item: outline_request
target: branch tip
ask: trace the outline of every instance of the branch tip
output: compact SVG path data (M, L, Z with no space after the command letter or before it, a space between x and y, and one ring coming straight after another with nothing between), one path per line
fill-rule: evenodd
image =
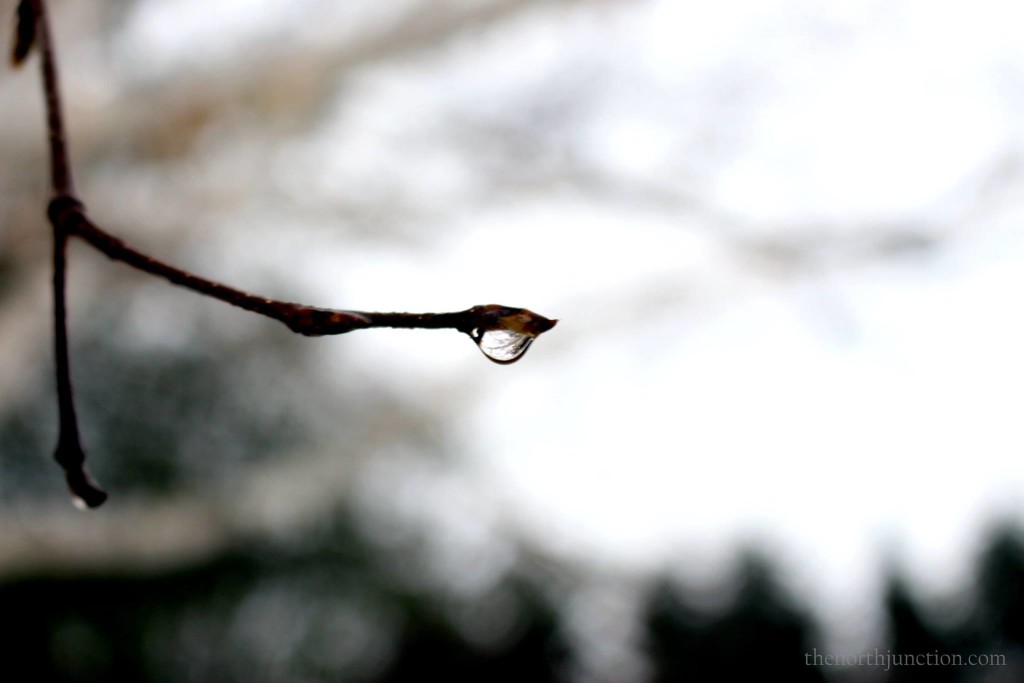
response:
M13 49L11 55L11 65L17 68L25 61L35 42L37 31L38 17L32 0L20 0L16 12L15 36Z
M108 498L108 494L97 486L84 470L66 473L66 479L69 490L72 496L72 501L75 506L84 509L95 509L102 505Z
M83 509L90 509L98 507L106 501L109 495L95 483L85 469L84 464L86 456L81 446L78 436L76 423L62 421L60 426L61 432L55 452L54 458L64 471L66 482L74 504Z

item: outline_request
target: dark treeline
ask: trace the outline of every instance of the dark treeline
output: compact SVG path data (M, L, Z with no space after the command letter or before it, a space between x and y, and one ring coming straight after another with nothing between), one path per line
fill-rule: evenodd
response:
M382 578L373 551L338 518L323 543L282 549L242 548L190 569L145 576L27 576L7 580L0 588L5 617L0 635L8 670L34 671L37 680L64 681L121 680L150 681L175 680L260 681L291 680L418 681L437 676L449 681L558 681L567 679L574 653L555 602L537 581L510 576L493 590L501 593L501 609L476 608L484 631L501 622L493 638L481 639L451 616L475 607ZM900 578L892 577L885 602L890 633L877 650L909 655L1005 656L1003 665L977 666L907 665L807 666L807 653L824 651L812 616L777 583L766 560L744 558L729 606L709 614L687 590L666 579L651 585L643 612L652 679L657 683L759 679L767 671L791 681L975 682L1020 680L1024 667L1024 545L1016 532L1006 528L992 539L978 564L977 583L955 620L925 616L940 610L924 609ZM337 614L355 616L339 628Z
M884 598L888 634L880 636L878 645L863 653L831 653L821 644L820 633L809 612L774 581L769 563L754 556L743 561L735 599L727 610L710 615L691 605L695 602L685 589L664 581L652 589L647 608L647 626L656 682L680 681L758 680L764 672L778 673L786 681L819 681L909 683L920 681L949 683L1024 680L1024 542L1018 529L1006 524L991 537L986 549L977 562L974 585L965 587L953 605L927 604L917 598L905 579L894 572L890 577ZM835 658L823 666L825 655Z

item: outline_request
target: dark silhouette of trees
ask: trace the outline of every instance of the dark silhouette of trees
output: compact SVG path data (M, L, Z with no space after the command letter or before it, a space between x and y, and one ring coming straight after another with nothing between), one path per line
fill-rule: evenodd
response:
M811 683L824 680L821 670L806 665L804 654L810 651L812 626L808 617L778 585L766 559L750 554L741 561L735 597L728 609L720 614L708 614L688 604L686 592L663 578L652 590L647 609L649 651L655 673L653 680L659 683L732 680L758 680L768 672L788 681Z
M445 601L436 594L419 593L383 580L374 571L372 551L340 514L321 543L297 549L241 546L197 565L165 572L131 575L28 576L6 580L0 587L6 617L0 629L8 671L31 671L34 678L50 681L132 680L137 681L194 680L238 681L347 680L401 683L432 678L469 683L482 680L504 682L561 680L568 650L556 610L531 582L511 577L499 588L513 597L512 629L493 643L470 642L444 615ZM356 620L338 625L337 614L359 614ZM363 643L362 650L352 648L347 639ZM281 633L279 641L265 634Z

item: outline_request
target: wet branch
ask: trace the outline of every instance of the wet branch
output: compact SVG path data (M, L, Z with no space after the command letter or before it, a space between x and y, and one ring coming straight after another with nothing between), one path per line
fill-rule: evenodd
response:
M21 0L17 8L15 38L11 59L13 66L21 65L35 45L40 52L49 144L52 196L47 211L53 232L55 364L60 428L54 458L64 470L68 486L76 504L91 508L101 505L108 496L91 479L85 469L85 455L79 433L71 380L66 321L66 248L69 237L80 238L110 258L206 296L279 321L298 334L313 336L341 334L355 330L380 327L457 330L470 336L489 359L502 364L517 361L537 336L553 327L558 322L524 309L491 304L451 313L385 313L329 309L261 297L197 275L164 262L132 247L95 224L88 216L84 204L76 197L66 139L53 43L49 29L45 0Z
M203 277L163 262L130 246L97 226L89 220L80 201L68 196L60 196L51 201L50 215L65 235L79 237L112 259L120 261L140 270L166 279L172 283L235 306L282 322L294 332L307 336L337 335L360 329L381 328L452 329L469 334L476 330L507 330L534 337L550 329L557 322L524 309L495 305L475 306L464 311L448 313L409 313L352 311L315 307L304 304L261 297Z

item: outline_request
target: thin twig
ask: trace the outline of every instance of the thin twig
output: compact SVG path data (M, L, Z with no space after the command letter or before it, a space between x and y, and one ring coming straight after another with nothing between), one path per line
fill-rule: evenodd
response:
M497 305L476 306L463 311L447 313L411 313L351 311L317 307L263 297L202 277L159 260L132 247L98 227L88 219L81 204L68 205L62 221L69 234L79 237L112 259L123 262L137 269L166 279L172 283L238 307L282 322L294 332L307 336L336 335L367 328L454 329L468 334L473 330L508 329L535 337L554 326L555 322L524 309Z
M69 154L66 141L58 73L46 8L45 0L31 0L36 14L38 46L41 54L41 68L46 102L47 124L50 152L51 180L54 197L65 195L75 197Z
M106 499L108 495L93 482L84 467L85 455L80 438L71 382L66 324L66 248L68 235L61 227L60 217L52 214L60 212L60 204L55 202L51 204L51 219L54 225L54 251L53 255L54 271L54 307L56 371L59 417L58 443L54 457L64 470L67 483L74 500L90 508L99 507Z

